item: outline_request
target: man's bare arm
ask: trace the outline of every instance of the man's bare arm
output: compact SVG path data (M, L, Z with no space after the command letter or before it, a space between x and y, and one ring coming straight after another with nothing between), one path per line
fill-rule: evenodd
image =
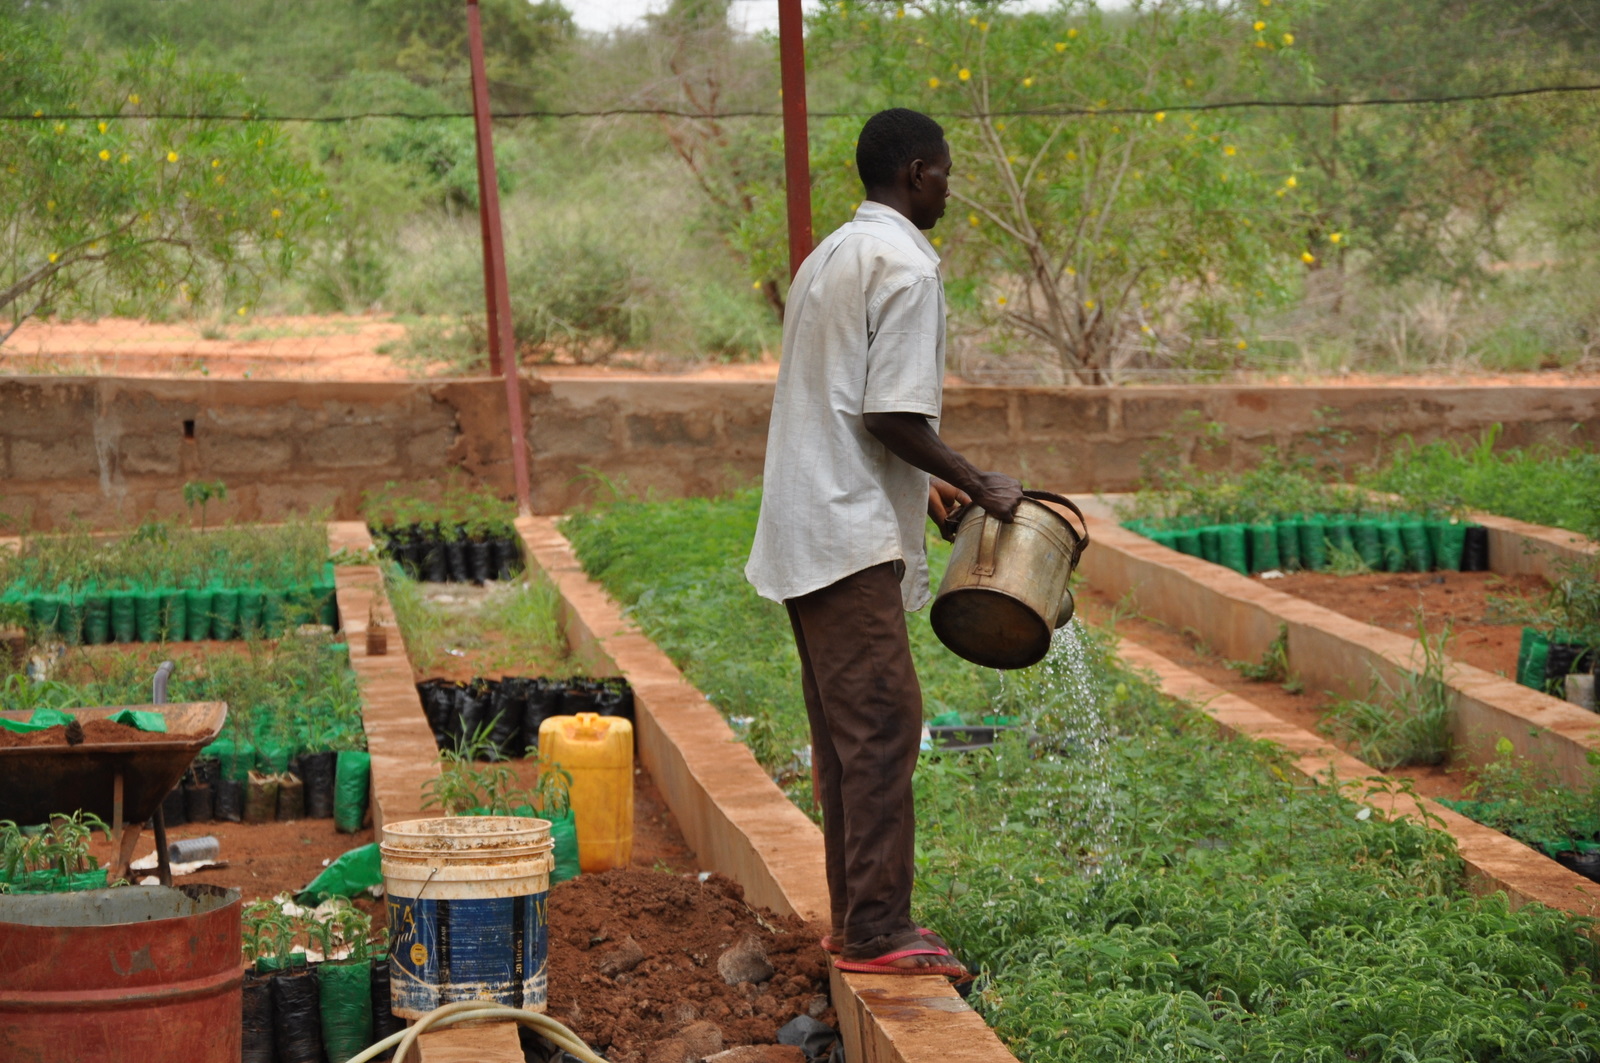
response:
M864 422L866 429L891 452L906 462L943 480L966 492L974 502L1003 521L1011 520L1022 497L1022 486L1019 481L1002 473L979 470L941 439L923 415L909 412L865 413Z

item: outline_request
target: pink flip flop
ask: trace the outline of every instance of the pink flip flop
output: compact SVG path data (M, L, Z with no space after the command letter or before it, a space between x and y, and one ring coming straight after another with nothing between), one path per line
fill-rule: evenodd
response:
M940 976L955 980L966 980L971 974L959 964L938 964L910 967L894 966L896 960L916 956L952 957L950 950L924 947L899 950L868 960L847 960L841 957L834 960L834 965L838 970L857 973L924 976Z

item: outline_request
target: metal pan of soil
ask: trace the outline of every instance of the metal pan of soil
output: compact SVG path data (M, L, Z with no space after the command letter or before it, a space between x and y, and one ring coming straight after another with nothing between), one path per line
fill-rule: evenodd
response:
M210 702L131 707L164 715L168 729L166 735L129 741L103 741L90 735L77 745L25 745L0 748L0 818L26 824L46 822L52 814L82 809L108 822L142 823L153 815L167 793L177 784L201 748L216 739L226 718L227 708L223 703ZM122 706L68 710L81 724L103 720L130 707ZM22 722L29 713L7 710L0 718Z

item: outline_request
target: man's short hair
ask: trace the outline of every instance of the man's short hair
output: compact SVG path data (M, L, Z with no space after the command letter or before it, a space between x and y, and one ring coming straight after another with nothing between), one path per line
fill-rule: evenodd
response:
M892 185L900 169L917 159L931 161L946 151L943 128L927 115L905 108L894 108L881 111L869 118L862 129L857 142L856 159L858 173L867 191Z

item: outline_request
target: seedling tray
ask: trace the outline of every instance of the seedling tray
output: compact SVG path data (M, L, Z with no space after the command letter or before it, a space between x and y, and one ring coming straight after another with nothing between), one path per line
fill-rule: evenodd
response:
M959 752L991 747L1000 733L1014 729L1014 725L944 725L928 727L931 742L935 751Z

